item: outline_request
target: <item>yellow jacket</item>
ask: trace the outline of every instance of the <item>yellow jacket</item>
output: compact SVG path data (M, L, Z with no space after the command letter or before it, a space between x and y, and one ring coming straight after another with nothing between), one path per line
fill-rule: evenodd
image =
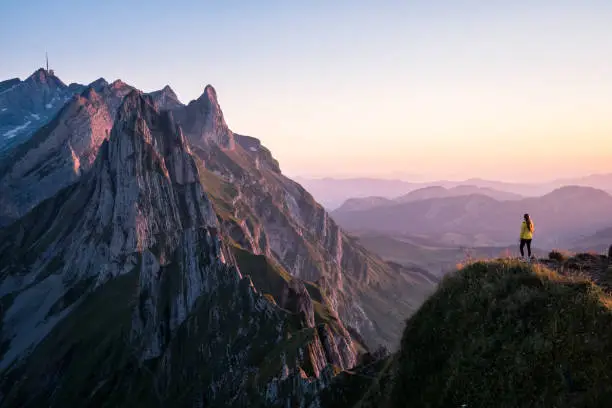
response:
M521 239L531 239L533 238L534 226L533 219L531 222L531 230L527 227L527 223L524 221L522 222L520 236Z

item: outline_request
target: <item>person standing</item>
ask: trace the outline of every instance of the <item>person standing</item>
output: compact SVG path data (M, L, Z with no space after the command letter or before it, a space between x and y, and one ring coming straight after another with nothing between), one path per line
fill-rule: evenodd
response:
M524 247L527 246L528 258L532 258L531 244L533 237L534 228L534 224L532 220L528 214L524 214L524 219L521 226L520 239L520 249L521 257L524 258Z

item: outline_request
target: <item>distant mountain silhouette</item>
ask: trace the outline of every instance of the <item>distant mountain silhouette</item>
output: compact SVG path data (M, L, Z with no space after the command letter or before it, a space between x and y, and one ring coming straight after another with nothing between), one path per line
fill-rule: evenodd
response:
M460 181L441 180L430 182L412 182L400 180L369 178L325 178L319 179L299 178L295 179L312 193L314 197L326 207L330 209L336 209L348 199L374 196L393 199L419 189L434 186L439 186L447 189L467 185L491 189L524 196L540 196L562 187L570 185L576 185L596 188L612 193L612 173L608 174L599 174L570 179L560 179L542 183L514 183L476 178Z
M510 200L518 200L524 198L524 197L518 194L503 191L488 187L480 187L476 185L460 185L455 187L447 188L440 186L425 187L411 192L394 200L395 202L402 203L415 201L424 199L449 197L466 195L479 194L501 201Z
M517 194L501 191L486 187L480 187L472 185L462 185L450 188L446 188L442 186L432 186L420 188L409 193L393 199L378 196L359 198L352 198L345 201L336 211L359 210L364 210L376 207L398 204L433 198L453 197L466 195L479 194L502 201L511 200L517 200L524 197Z
M517 240L522 216L525 212L532 214L536 228L535 242L542 248L568 245L581 235L590 234L605 226L612 225L612 196L603 191L589 187L569 186L560 188L543 196L511 201L501 201L479 194L452 197L434 198L361 210L337 210L332 212L332 216L341 226L350 231L375 231L379 232L421 234L438 241L460 245L492 246L513 244Z

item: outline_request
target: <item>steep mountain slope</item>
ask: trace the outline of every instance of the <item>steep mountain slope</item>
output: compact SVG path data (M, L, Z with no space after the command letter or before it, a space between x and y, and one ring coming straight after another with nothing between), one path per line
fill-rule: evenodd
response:
M97 152L103 141L107 139L113 124L116 112L122 100L133 88L120 81L116 81L109 85L102 79L93 83L82 92L71 98L54 119L40 129L26 142L8 152L8 156L0 165L0 226L20 217L43 200L52 196L62 188L74 182L93 165Z
M25 141L39 128L49 121L64 105L74 94L83 90L84 86L77 84L66 85L56 76L41 68L23 81L17 78L6 81L0 83L0 158L10 148Z
M224 244L213 207L199 181L198 167L185 138L169 113L159 113L152 99L134 90L123 101L108 140L103 142L91 169L76 182L40 204L20 220L0 232L1 372L0 407L126 406L285 406L296 402L317 404L317 391L329 381L335 370L355 365L357 347L330 308L330 303L316 286L303 284L269 261ZM257 291L253 281L268 286L272 300ZM243 276L240 268L254 277Z
M475 195L444 198L437 198L359 211L335 211L331 214L341 226L350 231L375 231L395 234L400 233L421 234L442 242L471 246L509 245L516 242L522 216L526 212L532 214L536 227L536 237L539 248L564 247L571 244L576 237L595 231L605 225L612 223L612 196L602 191L588 187L568 186L554 191L544 196L519 200L501 202L482 195Z

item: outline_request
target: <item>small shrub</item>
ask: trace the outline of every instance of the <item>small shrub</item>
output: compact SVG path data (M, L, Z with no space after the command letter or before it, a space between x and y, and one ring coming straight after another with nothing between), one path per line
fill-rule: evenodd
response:
M569 257L570 256L566 253L558 250L552 250L548 255L549 259L552 260L559 262L565 262Z

